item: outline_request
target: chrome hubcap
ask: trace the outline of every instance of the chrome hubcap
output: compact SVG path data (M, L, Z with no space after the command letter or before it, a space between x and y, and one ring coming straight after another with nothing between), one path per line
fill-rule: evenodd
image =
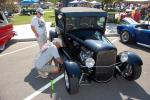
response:
M129 40L129 36L128 32L123 32L122 34L122 38L123 42L127 42Z
M65 79L65 83L67 88L69 88L69 79L66 71L64 72L65 74L64 73Z

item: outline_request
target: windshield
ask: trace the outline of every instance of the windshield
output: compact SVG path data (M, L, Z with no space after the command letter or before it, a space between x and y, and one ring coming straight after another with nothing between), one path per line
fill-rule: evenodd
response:
M103 17L67 17L66 20L66 29L67 31L76 29L80 29L91 28L104 29L105 27L104 22L105 24L105 19L107 18Z

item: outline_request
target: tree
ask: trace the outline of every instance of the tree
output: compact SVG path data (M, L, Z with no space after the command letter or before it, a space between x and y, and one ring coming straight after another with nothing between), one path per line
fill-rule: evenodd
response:
M14 12L17 8L16 4L15 6L14 3L15 0L0 0L0 9L3 10L7 9L8 10L11 12Z
M102 3L102 8L103 10L105 5L110 3L111 4L115 4L113 3L124 1L122 0L95 0ZM87 0L89 1L91 0Z

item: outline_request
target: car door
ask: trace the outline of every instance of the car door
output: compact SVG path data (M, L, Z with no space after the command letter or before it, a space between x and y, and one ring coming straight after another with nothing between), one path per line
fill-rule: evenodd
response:
M138 28L136 28L136 41L143 44L150 45L150 30L146 29Z
M65 47L65 49L68 54L72 59L75 58L76 54L76 50L74 44L74 40L70 37L66 35L64 39Z

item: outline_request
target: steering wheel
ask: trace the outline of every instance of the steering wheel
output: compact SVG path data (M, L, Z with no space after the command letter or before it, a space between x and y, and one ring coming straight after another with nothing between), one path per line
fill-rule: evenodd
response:
M72 24L68 24L67 27L68 31L69 30L73 29L74 26Z

